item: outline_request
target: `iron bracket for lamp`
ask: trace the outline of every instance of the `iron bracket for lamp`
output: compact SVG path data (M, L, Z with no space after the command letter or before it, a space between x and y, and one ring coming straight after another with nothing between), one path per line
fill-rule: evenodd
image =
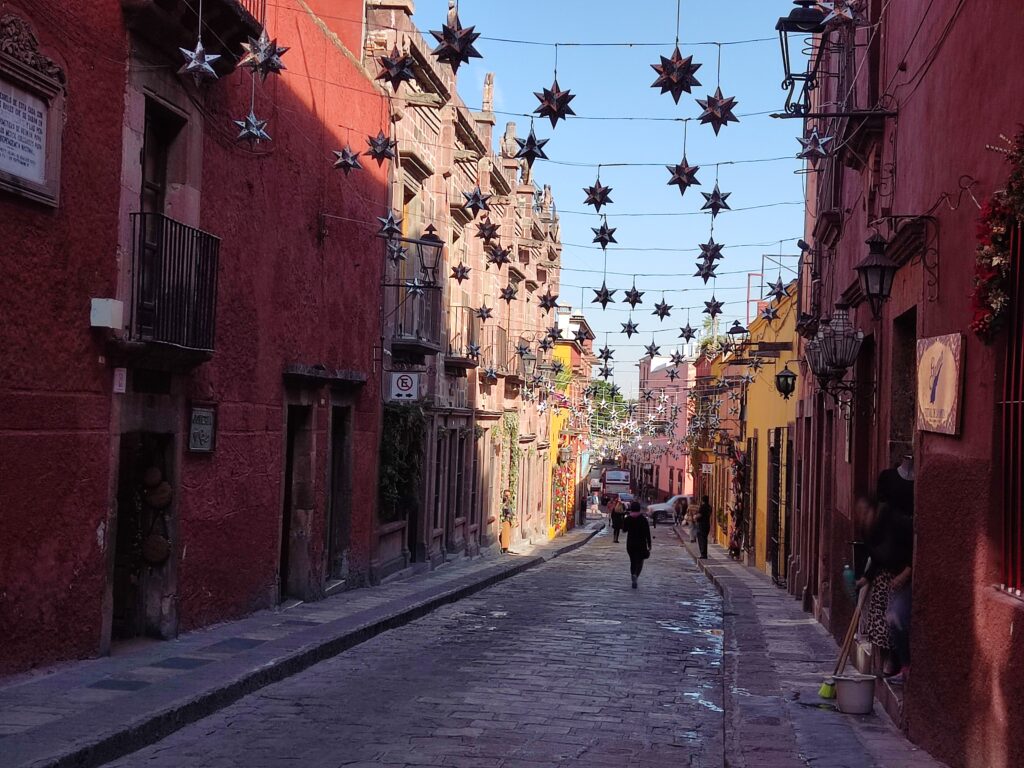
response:
M892 118L898 116L898 112L891 110L847 110L849 111L823 112L775 113L771 113L770 117L777 119L791 119L795 118L810 119L847 118L869 118L873 117Z
M887 222L892 233L890 245L899 233L895 226L895 222L923 222L925 226L925 238L919 251L906 262L912 264L920 263L925 272L928 291L927 296L929 302L937 302L940 273L939 268L939 219L930 214L900 215L886 215L869 222L869 226L877 229L877 225L882 222ZM963 185L961 180L961 190L967 189Z

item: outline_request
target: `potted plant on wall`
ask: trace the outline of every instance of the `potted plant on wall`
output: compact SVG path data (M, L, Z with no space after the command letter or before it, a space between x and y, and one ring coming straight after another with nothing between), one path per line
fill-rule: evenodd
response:
M512 499L512 494L510 489L505 489L502 494L502 503L500 521L500 548L503 553L507 552L510 548L512 533L512 529L516 521L515 511Z

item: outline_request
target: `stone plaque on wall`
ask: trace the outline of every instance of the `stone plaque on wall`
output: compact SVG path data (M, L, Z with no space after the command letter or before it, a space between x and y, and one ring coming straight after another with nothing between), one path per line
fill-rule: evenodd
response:
M959 433L963 359L963 337L961 333L917 340L917 426L919 430L955 435Z
M64 73L54 62L40 53L38 41L27 22L19 17L9 14L0 16L0 189L54 206L58 205L59 189L61 141L64 107Z

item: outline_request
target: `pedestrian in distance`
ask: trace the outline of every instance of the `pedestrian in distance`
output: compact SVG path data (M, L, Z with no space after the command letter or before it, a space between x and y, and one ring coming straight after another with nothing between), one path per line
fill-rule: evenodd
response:
M710 533L712 512L708 497L706 495L702 497L702 503L698 509L695 522L696 526L696 534L699 551L699 559L707 559L708 555L708 538Z
M626 547L630 562L630 569L632 588L637 589L638 581L645 560L650 556L652 545L651 527L646 517L642 514L640 504L634 501L630 504L628 516L625 521L625 527L627 535Z
M685 497L681 497L676 500L674 511L674 519L676 525L680 525L687 519L688 509L688 501Z
M618 543L621 530L622 530L625 516L624 504L618 496L614 496L609 503L609 509L611 517L613 532L613 542Z

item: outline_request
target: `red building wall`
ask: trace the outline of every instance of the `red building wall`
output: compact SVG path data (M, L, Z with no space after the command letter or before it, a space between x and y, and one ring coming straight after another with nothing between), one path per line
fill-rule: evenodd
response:
M283 492L286 365L301 364L361 372L366 385L352 388L354 433L350 569L357 583L367 574L376 522L376 469L380 412L380 371L375 353L380 341L380 289L383 255L375 217L385 215L388 167L364 158L364 169L347 177L332 168L332 151L346 144L365 151L367 136L389 128L386 105L355 52L345 49L331 30L331 20L314 17L299 2L269 3L267 28L285 46L285 72L257 86L256 109L274 140L252 148L234 143L235 121L248 112L252 80L247 71L236 71L205 87L198 97L204 114L198 227L221 237L215 351L212 360L181 377L179 407L193 399L218 405L217 448L211 456L180 452L176 486L177 629L184 630L270 606L276 598ZM89 327L89 298L117 296L122 170L128 33L118 4L67 4L45 0L14 11L33 22L47 51L66 67L68 113L63 145L61 205L52 210L0 193L0 237L5 301L0 306L0 413L0 632L4 637L0 673L103 651L108 571L120 425L103 338ZM326 525L330 389L310 388L314 412L314 511L310 557L322 581ZM340 18L360 19L362 2L332 2ZM180 407L177 441L187 436L186 408Z

